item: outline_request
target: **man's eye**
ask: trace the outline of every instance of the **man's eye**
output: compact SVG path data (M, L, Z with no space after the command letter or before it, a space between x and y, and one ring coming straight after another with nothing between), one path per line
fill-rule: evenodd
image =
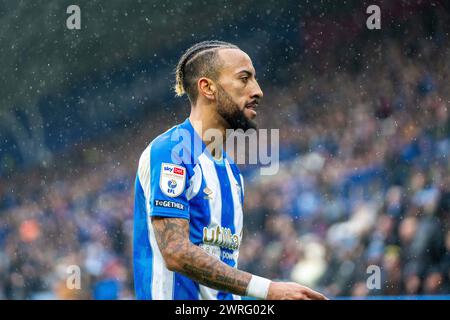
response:
M248 81L248 77L242 77L241 80L246 83Z

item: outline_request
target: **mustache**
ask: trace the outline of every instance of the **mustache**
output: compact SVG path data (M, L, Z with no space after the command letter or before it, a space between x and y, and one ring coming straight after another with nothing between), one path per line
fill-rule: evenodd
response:
M253 99L249 102L245 104L245 107L256 107L260 104L260 100L259 98L255 98Z

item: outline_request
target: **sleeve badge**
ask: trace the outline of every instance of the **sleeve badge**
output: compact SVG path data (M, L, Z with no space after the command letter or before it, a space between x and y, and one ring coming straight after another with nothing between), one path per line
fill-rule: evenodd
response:
M182 194L185 188L186 172L186 168L174 164L162 163L161 167L160 180L160 188L163 193L167 196L172 198L177 197Z

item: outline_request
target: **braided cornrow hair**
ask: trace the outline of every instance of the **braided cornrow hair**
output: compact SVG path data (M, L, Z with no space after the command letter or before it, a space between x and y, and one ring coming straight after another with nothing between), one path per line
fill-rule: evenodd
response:
M204 76L210 76L215 70L214 60L216 57L216 49L229 48L239 49L236 45L225 42L212 40L214 41L204 41L196 44L187 49L178 62L175 72L176 79L175 88L174 88L177 96L181 96L186 93L191 101L194 103L197 97L196 82L199 77Z

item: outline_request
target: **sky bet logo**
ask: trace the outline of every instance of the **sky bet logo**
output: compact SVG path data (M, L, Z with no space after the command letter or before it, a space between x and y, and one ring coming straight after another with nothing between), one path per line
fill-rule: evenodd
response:
M164 172L171 173L179 175L183 175L184 173L184 169L175 167L166 166L163 168Z

